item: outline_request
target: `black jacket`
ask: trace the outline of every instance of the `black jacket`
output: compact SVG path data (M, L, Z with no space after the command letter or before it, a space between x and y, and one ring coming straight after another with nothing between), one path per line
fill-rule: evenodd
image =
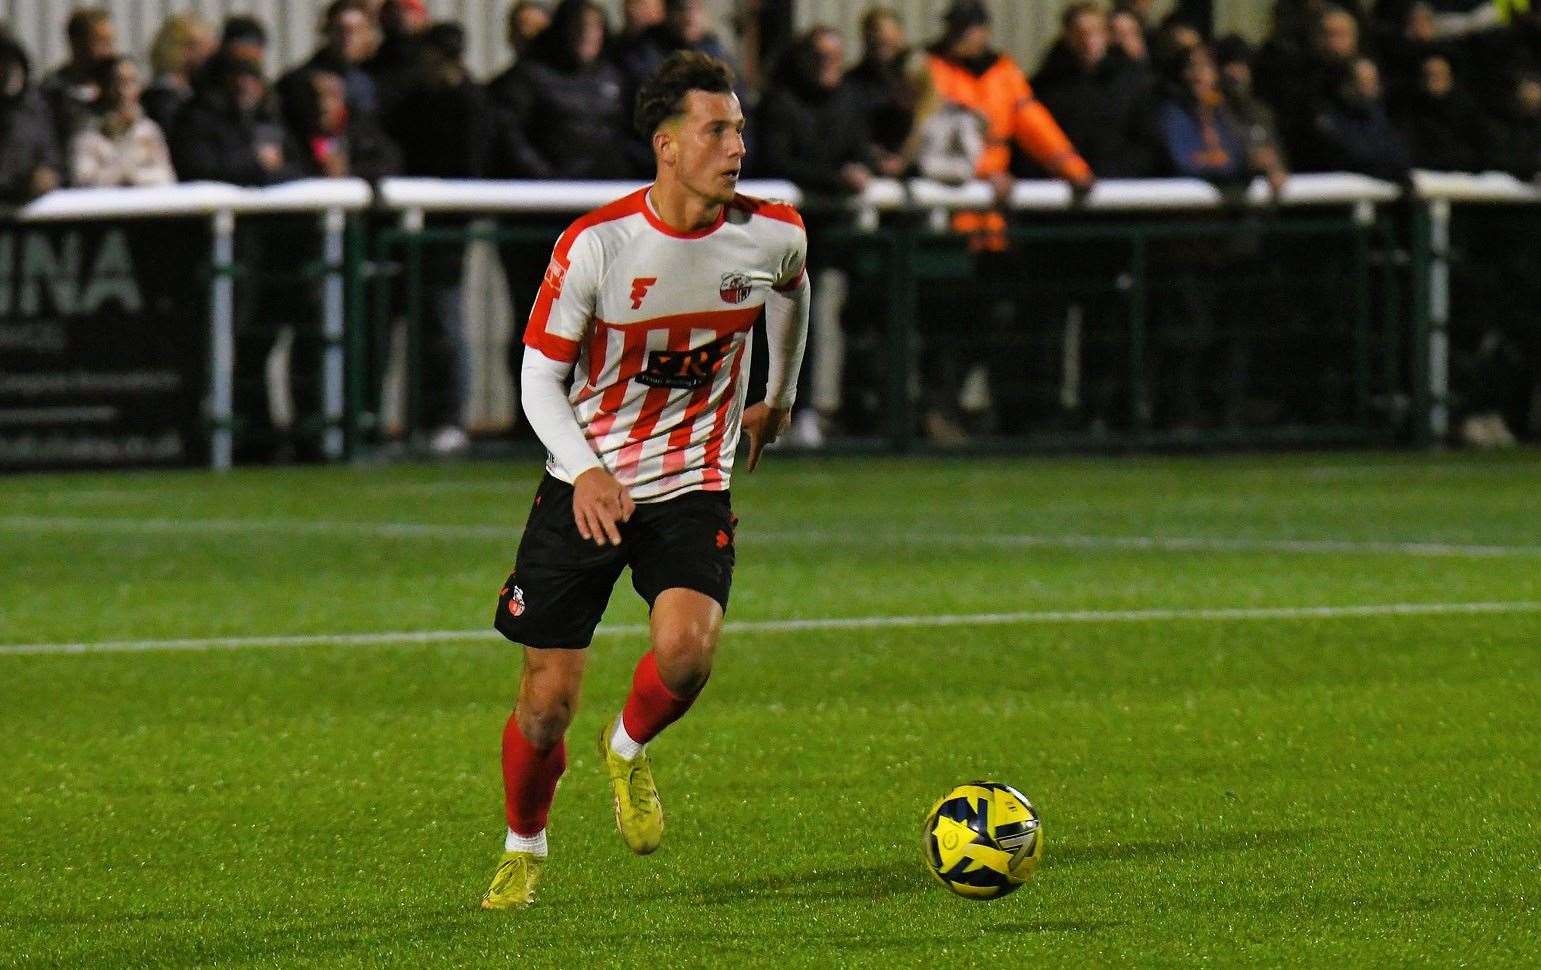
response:
M1413 167L1437 171L1476 172L1482 170L1491 150L1491 132L1482 111L1473 99L1457 90L1440 99L1419 91L1410 94L1395 105L1394 118L1408 145Z
M245 113L238 110L224 94L212 90L197 96L178 114L169 142L174 166L181 181L211 180L246 186L262 186L289 180L303 175L296 147L276 118L264 111ZM286 163L275 172L264 168L258 160L258 147L265 144L279 145Z
M415 87L402 95L385 120L385 131L401 149L404 175L449 178L481 178L487 175L495 126L486 94L480 85L468 80L456 85L426 84Z
M528 56L489 83L488 92L496 113L498 141L493 173L501 177L551 179L627 179L644 175L636 139L628 137L629 111L623 99L624 82L620 69L605 59L586 66L567 66Z
M1497 119L1494 132L1494 144L1491 161L1495 167L1525 181L1533 180L1541 170L1541 115L1528 115L1512 110Z
M1340 97L1329 102L1315 117L1312 159L1314 164L1310 170L1355 172L1391 181L1402 182L1410 176L1411 161L1406 144L1380 103Z
M770 177L785 177L810 192L844 193L849 191L839 174L842 166L853 162L873 167L874 160L863 106L851 89L843 84L832 91L782 84L769 90L762 103L760 122L761 139L759 171Z
M1110 52L1090 71L1084 70L1069 50L1057 44L1032 82L1034 92L1065 132L1074 147L1099 178L1128 178L1155 175L1159 167L1159 140L1152 123L1152 83L1146 71L1128 61L1121 53Z
M170 132L174 126L177 114L192 98L192 90L186 90L165 79L156 79L142 93L140 102L145 114L166 132Z
M864 113L870 136L877 146L890 153L899 154L905 146L914 125L916 98L905 72L909 56L906 52L887 64L869 55L846 73L844 82Z
M30 62L24 50L8 37L0 34L0 61L15 65L22 73L22 88L13 99L0 94L0 204L21 204L31 199L34 174L41 168L52 168L57 175L63 175L51 117L39 92L29 84Z

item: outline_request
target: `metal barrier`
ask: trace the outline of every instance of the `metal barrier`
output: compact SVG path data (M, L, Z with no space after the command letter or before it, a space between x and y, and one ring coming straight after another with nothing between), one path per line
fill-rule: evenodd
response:
M1416 436L1417 443L1427 446L1444 440L1450 431L1451 358L1450 347L1451 297L1451 229L1454 207L1517 207L1536 212L1537 222L1532 238L1541 240L1541 189L1497 172L1476 176L1451 173L1417 172L1413 184L1417 205L1415 229L1413 235L1413 344L1418 350L1413 369L1417 412L1421 417ZM1541 308L1537 308L1537 326L1541 328Z
M1153 243L1225 231L1212 216L1236 211L1283 214L1265 219L1265 232L1278 235L1336 235L1353 241L1357 255L1355 286L1355 375L1361 377L1360 416L1368 409L1370 241L1387 238L1378 208L1400 197L1397 187L1358 176L1297 176L1276 198L1260 181L1236 198L1198 180L1137 180L1101 182L1086 198L1076 200L1064 182L1020 182L1014 189L1010 207L1035 216L1015 226L1011 234L1022 243L1098 240L1131 246L1131 266L1118 279L1129 305L1130 432L1110 444L1159 445L1162 437L1150 430L1150 409L1142 388L1148 293L1152 278L1147 257ZM908 389L915 367L922 295L936 287L923 266L950 247L962 252L959 238L945 231L952 212L991 207L994 197L983 183L951 187L925 181L878 180L860 197L833 209L817 200L805 200L816 250L834 245L863 252L877 267L886 304L886 439L893 448L907 448L915 425L914 402ZM379 186L382 206L399 214L394 227L373 237L376 267L402 261L400 271L408 279L407 317L410 334L420 334L422 248L474 239L549 248L568 219L529 224L529 219L558 211L575 215L622 195L643 183L493 183L390 179ZM447 214L514 217L524 223L471 230L427 225L432 216ZM792 184L743 185L745 193L799 200L800 194ZM1338 428L1333 440L1368 438ZM544 252L528 271L532 281L544 262ZM830 215L839 216L842 227L830 228Z
M228 469L233 463L233 394L235 359L235 232L239 217L276 213L315 214L324 250L322 328L325 343L323 387L324 455L331 460L345 456L345 373L344 239L350 214L366 209L373 199L369 183L356 179L319 179L293 182L263 189L249 189L214 183L189 183L161 188L73 189L51 192L18 211L16 219L23 224L62 221L152 219L174 217L205 217L211 225L212 247L205 269L210 273L208 393L204 408L210 433L209 464L216 469Z
M1403 193L1394 185L1352 175L1295 176L1275 198L1261 182L1234 196L1195 180L1105 181L1079 200L1060 182L1018 182L1008 206L1033 218L1017 220L1012 234L1024 244L1054 240L1104 240L1128 247L1128 271L1114 282L1127 310L1131 444L1154 444L1141 385L1143 348L1148 323L1151 247L1165 240L1224 233L1227 215L1253 213L1266 232L1345 239L1355 252L1349 312L1356 322L1352 366L1360 389L1370 375L1371 286L1377 286L1391 349L1378 378L1384 390L1411 394L1418 442L1440 442L1449 432L1450 223L1453 208L1466 205L1535 207L1541 191L1506 177L1418 173L1407 276L1401 278L1400 250L1385 212ZM405 260L408 319L421 316L421 247L435 240L483 238L548 246L567 219L618 197L642 183L513 183L388 179L373 188L361 180L308 180L260 190L197 182L159 189L67 190L51 193L14 213L16 223L206 218L212 240L209 255L207 422L210 466L226 469L233 461L236 226L242 217L284 213L314 216L321 253L321 294L323 455L330 460L351 455L365 432L360 415L368 393L366 375L369 286L383 279L399 251ZM895 407L886 437L895 448L906 447L913 425L908 391L918 329L918 303L932 290L920 261L953 238L944 231L953 212L989 208L994 198L982 182L953 187L922 181L879 180L839 211L847 226L825 237L862 252L876 266L889 300L885 340L889 355L887 394ZM744 192L802 203L802 193L788 182L744 183ZM492 216L506 221L492 228L430 227L436 216ZM1402 319L1397 298L1405 288L1410 296L1410 323ZM1398 357L1405 339L1409 377L1399 378ZM1364 415L1365 394L1356 390L1355 414ZM390 299L389 291L376 290L377 304Z

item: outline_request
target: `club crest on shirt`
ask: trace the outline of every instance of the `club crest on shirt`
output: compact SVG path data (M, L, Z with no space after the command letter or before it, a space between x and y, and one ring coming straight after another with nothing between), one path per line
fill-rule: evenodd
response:
M719 293L723 301L730 304L741 304L748 298L751 287L751 282L748 274L740 272L732 272L722 275Z

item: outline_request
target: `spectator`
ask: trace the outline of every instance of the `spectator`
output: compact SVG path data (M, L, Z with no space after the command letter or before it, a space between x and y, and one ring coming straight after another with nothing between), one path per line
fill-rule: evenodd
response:
M1145 28L1139 17L1130 9L1120 6L1109 16L1109 31L1112 44L1130 64L1149 74L1149 56Z
M1083 0L1067 6L1061 20L1062 31L1032 83L1037 95L1097 177L1126 178L1154 175L1156 140L1150 127L1150 90L1143 73L1120 53L1110 52L1107 15L1099 5Z
M492 122L486 95L463 62L465 31L459 24L444 22L432 25L425 34L422 65L416 85L403 96L386 120L386 131L401 149L404 169L407 175L446 178L480 178L486 175Z
M1122 14L1131 17L1139 27L1142 33L1148 35L1151 30L1155 5L1155 0L1117 0L1114 15Z
M901 175L906 167L905 157L913 129L924 79L918 79L910 69L911 51L903 26L896 12L887 7L872 7L863 15L861 27L864 48L861 61L845 74L844 83L861 109L868 133L875 148L875 162L878 173L890 177Z
M0 204L22 204L53 189L60 184L60 166L52 128L38 93L30 84L30 61L20 44L0 29Z
M1492 150L1492 138L1485 116L1474 99L1458 87L1449 60L1435 53L1423 61L1417 87L1394 102L1394 118L1407 144L1413 166L1422 170L1479 172Z
M693 50L708 54L733 66L733 60L716 34L711 31L704 0L664 0L665 17L662 22L643 30L635 41L618 49L616 57L627 82L626 103L630 105L642 83L656 72L668 55L679 50ZM740 84L735 87L741 100L747 101L747 93Z
M1273 7L1273 29L1255 59L1254 70L1257 91L1264 100L1282 110L1291 97L1299 95L1311 60L1312 32L1328 0L1275 0Z
M308 175L323 177L355 177L376 180L399 172L401 167L399 153L372 114L352 111L347 104L346 84L342 76L317 67L309 72L304 96L298 105L296 136L302 151L300 167Z
M1287 164L1272 109L1254 95L1251 64L1253 53L1250 46L1243 38L1233 34L1220 39L1216 44L1216 58L1220 71L1220 85L1227 109L1239 128L1251 169L1265 175L1276 193L1282 189L1287 176Z
M989 11L981 0L955 0L944 15L945 32L928 50L927 67L937 96L979 113L986 121L987 141L974 175L989 182L998 201L1009 199L1014 183L1012 148L1020 149L1045 171L1070 182L1075 192L1089 191L1095 176L1044 105L1036 99L1024 74L1010 57L993 50ZM930 333L925 379L927 398L922 425L929 440L944 446L963 442L965 433L953 413L960 406L980 424L987 423L991 407L987 369L983 364L984 320L1006 329L1014 328L1015 305L1003 296L988 308L949 306L936 315L937 329ZM979 257L979 272L992 290L1005 291L1004 279L1021 274L1007 253L1006 219L999 210L957 213L952 220L953 231L963 234Z
M157 32L151 44L150 59L153 80L140 97L145 115L157 124L163 132L169 131L177 113L193 96L195 79L217 47L212 28L200 15L189 12L170 15Z
M863 191L873 176L877 160L867 129L863 106L843 80L844 47L839 34L833 27L817 26L804 33L781 58L761 108L761 125L764 135L762 163L770 175L789 178L807 191L844 195Z
M1170 64L1180 53L1189 51L1204 44L1206 39L1199 28L1180 12L1176 12L1165 18L1157 30L1151 35L1150 44L1153 59L1160 64Z
M1361 53L1359 20L1347 8L1333 4L1327 4L1322 6L1311 33L1311 45L1314 55L1320 60L1330 64L1342 64L1350 61Z
M1013 144L1024 151L1045 170L1082 190L1089 189L1094 178L1091 168L1076 151L1046 107L1034 97L1025 75L1010 57L991 49L990 15L982 0L955 0L945 15L946 32L929 50L928 66L938 95L981 113L988 125L987 147L980 159L977 176L990 182L998 199L1006 199L1014 182L1011 153ZM1004 219L997 213L959 213L953 228L973 236L977 247L998 250L1004 248Z
M230 59L243 61L256 67L260 73L264 72L268 43L267 31L257 18L243 15L232 15L224 22L219 53Z
M1352 74L1351 64L1359 57L1360 37L1357 19L1342 6L1305 0L1294 6L1291 22L1296 36L1287 42L1279 36L1266 45L1259 59L1257 81L1259 92L1278 112L1280 135L1289 154L1303 170L1332 171L1340 149L1323 143L1319 120L1329 104L1339 106L1343 78Z
M1534 180L1541 171L1541 77L1534 73L1521 73L1513 82L1510 94L1498 111L1494 160L1496 167L1522 180Z
M1157 119L1172 171L1179 176L1200 178L1219 183L1242 184L1248 173L1248 162L1241 132L1227 109L1219 84L1219 74L1208 48L1202 45L1173 53L1164 72L1165 97L1157 110Z
M844 46L837 30L821 24L801 34L776 62L760 111L763 135L762 164L768 175L789 178L810 194L840 198L864 191L879 163L878 150L868 133L864 103L844 80ZM841 387L844 359L844 338L841 319L850 282L845 269L831 263L830 252L821 250L810 259L808 270L814 284L810 320L809 356L801 379L805 389L790 427L790 442L801 447L821 447L842 404ZM821 229L847 220L815 205L806 216L810 234L816 237Z
M1339 68L1329 88L1329 97L1314 118L1315 136L1320 149L1318 162L1324 171L1353 171L1392 181L1404 181L1409 177L1411 164L1406 144L1389 119L1384 106L1378 68L1370 58L1360 57Z
M663 23L665 17L664 0L624 0L622 11L622 26L617 39L618 43L623 46L635 42L648 30Z
M70 55L69 60L44 79L41 88L54 122L57 145L67 145L76 131L87 123L101 93L97 83L99 62L117 55L116 30L106 9L97 7L75 9L67 21L66 31Z
M418 83L401 98L386 120L386 129L401 148L404 171L409 176L444 178L485 178L494 128L486 93L475 83L464 63L465 30L457 24L444 22L432 25L424 34L423 61ZM465 340L462 308L464 247L458 243L433 246L425 252L424 278L431 331L416 382L423 391L422 407L414 419L434 429L428 444L434 453L446 455L463 452L470 444L461 422L470 384L470 356ZM440 227L459 227L465 220L449 217L435 222Z
M379 11L379 22L382 41L364 68L374 81L381 118L391 113L400 99L414 84L423 60L423 37L429 25L429 18L424 0L386 0Z
M521 59L529 48L551 23L551 12L547 5L539 0L518 0L510 8L507 21L507 40L516 60Z
M1419 87L1422 64L1429 56L1443 54L1454 67L1459 65L1458 45L1440 40L1436 34L1433 9L1427 1L1419 0L1408 5L1399 23L1379 23L1378 61L1384 76L1388 93L1393 99L1412 92ZM1378 13L1385 13L1383 4Z
M373 77L362 66L377 50L375 26L362 0L333 0L326 8L323 21L324 44L309 60L280 79L276 89L285 122L294 133L302 129L303 104L313 99L310 71L323 70L344 78L349 113L372 115L379 113L379 101Z
M218 55L209 64L207 83L178 116L169 142L174 168L184 181L206 180L251 186L269 185L299 176L298 156L273 110L268 87L259 67L242 56L231 53Z
M176 181L164 135L156 122L147 117L140 104L141 76L138 66L126 57L111 57L100 62L97 84L101 92L96 113L91 122L75 134L71 147L71 179L75 185L97 187L168 185Z
M509 70L489 84L489 95L499 113L501 152L497 167L518 178L565 179L622 179L641 175L641 158L631 157L627 107L622 100L622 79L619 69L603 56L608 43L608 26L602 9L592 0L563 0L556 9L550 25Z

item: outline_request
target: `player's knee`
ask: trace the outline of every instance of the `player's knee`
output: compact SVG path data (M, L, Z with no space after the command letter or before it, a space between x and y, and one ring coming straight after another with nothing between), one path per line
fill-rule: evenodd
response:
M558 695L542 696L536 692L521 699L517 712L520 730L532 746L541 751L549 750L562 740L572 719L576 705L572 699Z
M660 631L655 638L654 649L658 662L659 674L666 687L677 696L693 697L705 687L711 672L716 643L710 628L683 624Z
M572 720L577 706L579 682L575 678L544 676L531 676L528 671L518 703L518 716L521 730L533 746L540 750L549 749L561 740Z

